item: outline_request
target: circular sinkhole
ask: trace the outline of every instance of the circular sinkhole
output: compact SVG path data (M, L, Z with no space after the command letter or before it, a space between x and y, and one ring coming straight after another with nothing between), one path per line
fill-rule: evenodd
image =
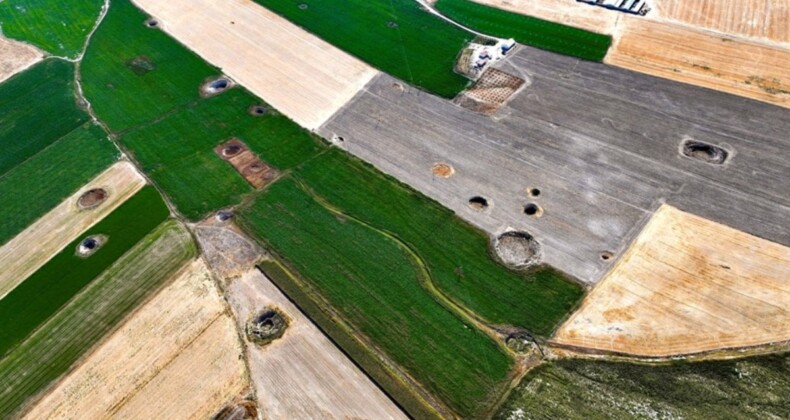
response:
M681 154L689 158L713 165L721 165L725 163L729 156L729 152L721 147L700 141L688 139L681 142Z
M474 196L469 199L468 202L469 207L476 211L484 211L489 207L489 203L487 199L481 196Z
M261 105L254 105L250 107L248 111L250 115L255 116L263 116L267 114L268 112L267 108Z
M307 4L303 3L302 3L298 5L298 8L301 10L306 10L310 7Z
M392 84L392 88L401 92L405 91L403 84L397 82Z
M611 260L614 256L614 255L612 252L608 251L604 251L600 253L600 259L603 261L607 261Z
M96 188L88 191L82 194L78 200L78 204L79 208L84 209L88 209L93 208L98 206L106 200L109 195L105 189L101 188Z
M232 211L228 210L221 210L216 213L216 220L222 222L228 221L234 217L234 213Z
M106 235L91 235L81 240L77 247L76 251L76 255L83 258L86 258L92 255L96 252L106 243L107 239Z
M231 157L237 155L243 151L243 147L241 145L235 144L231 144L227 146L225 146L222 150L222 152L223 156L227 157Z
M214 78L204 83L201 88L201 92L202 96L211 96L216 95L223 92L233 86L233 82L228 78L223 76L223 77Z
M150 18L145 21L145 25L150 28L155 28L159 26L159 21L153 18Z
M532 197L539 197L541 194L541 190L537 188L532 187L528 189L528 194Z
M534 217L541 217L543 213L543 209L538 205L534 203L529 203L524 206L524 210L523 211L526 215Z
M249 340L261 346L266 345L279 338L282 337L289 324L288 318L277 308L272 307L268 307L263 309L260 313L249 320L246 327L246 333Z
M392 21L388 21L387 23L387 27L392 28L397 28L399 26L397 22Z
M494 249L498 258L507 266L517 269L523 269L528 268L539 263L541 258L541 247L539 242L529 233L522 231L509 231L498 236L494 241Z
M439 162L439 163L434 164L431 170L434 175L443 178L449 178L454 175L455 171L453 167L446 163Z
M255 162L249 166L250 171L254 173L258 173L262 171L266 168L266 166L260 162Z

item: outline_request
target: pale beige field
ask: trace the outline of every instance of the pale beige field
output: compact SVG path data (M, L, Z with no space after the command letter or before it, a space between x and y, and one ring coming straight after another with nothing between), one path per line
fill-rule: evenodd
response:
M232 319L226 312L222 299L203 260L195 260L173 278L172 282L126 320L122 326L83 361L55 387L25 416L30 419L55 418L208 418L225 404L245 393L249 387L245 364L242 359L243 351Z
M265 418L278 419L292 418L401 419L407 418L353 363L328 340L308 318L304 315L256 268L230 283L227 295L242 330L245 322L266 306L276 306L290 318L290 324L283 337L263 347L247 342L251 378L255 388L259 409Z
M790 43L790 0L653 0L651 4L653 9L648 16L652 19L666 19L701 28L747 38L753 38L781 43Z
M618 24L613 46L606 57L605 62L615 66L767 102L784 107L790 107L790 50L752 42L678 25L635 18L621 20Z
M596 7L573 0L472 0L478 3L510 11L572 26L603 34L612 34L620 14L605 9L601 7Z
M0 82L4 81L19 72L35 64L43 58L43 53L39 50L31 45L8 39L0 35Z
M179 41L219 68L227 75L307 129L316 129L357 93L377 72L371 67L249 0L134 0L135 4L158 19L162 28Z
M582 305L558 331L552 341L558 344L601 351L655 357L700 353L722 349L748 347L790 341L790 248L770 242L665 205L657 211L636 240L613 269L586 298Z
M9 241L0 248L0 288L0 299L8 293L80 235L105 217L138 191L145 185L145 180L136 170L132 164L126 161L120 161L110 167L45 215ZM93 209L79 209L76 203L83 193L94 188L104 188L109 194L105 201Z

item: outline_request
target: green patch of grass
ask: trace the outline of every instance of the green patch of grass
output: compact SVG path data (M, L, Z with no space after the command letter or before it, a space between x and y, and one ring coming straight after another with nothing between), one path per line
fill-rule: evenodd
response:
M209 212L240 201L242 195L251 192L252 188L232 166L216 155L214 147L234 137L243 141L263 160L281 170L288 170L322 150L321 141L285 117L274 112L258 117L249 115L247 111L249 107L260 102L255 97L240 88L233 88L219 95L200 101L194 106L171 115L161 121L132 132L119 139L134 155L148 174L166 191L180 212L190 219L199 219Z
M7 37L31 43L52 54L74 58L81 51L87 37L99 16L103 1L99 0L66 1L52 0L5 0L0 3L0 23L2 27L3 34Z
M599 34L553 22L515 13L483 5L467 0L439 0L434 6L444 15L465 26L489 35L504 38L512 38L521 43L550 51L591 61L602 61L611 45L611 36Z
M199 88L207 78L218 75L219 71L202 61L199 57L159 30L149 28L144 25L147 16L127 0L115 0L101 25L94 35L86 52L81 69L84 93L102 120L114 131L121 131L142 124L199 99Z
M26 161L0 177L0 245L5 243L97 175L105 168L118 159L118 152L99 126L88 123L65 136Z
M501 419L536 418L590 419L607 418L629 419L656 418L719 419L790 418L790 407L787 403L787 397L790 393L790 353L780 355L762 356L739 360L699 362L654 366L602 361L564 360L543 365L531 371L509 397L495 417Z
M145 187L62 251L8 294L0 300L0 319L4 320L0 326L0 355L3 355L18 344L42 323L55 313L78 292L159 224L168 217L169 211L156 190L151 186ZM108 236L108 241L92 255L86 258L78 257L75 252L81 240L87 236L100 234Z
M74 64L62 60L50 59L44 61L0 85L0 151L0 176L60 138L77 128L88 120L90 116L77 106L74 95Z
M510 271L492 259L488 252L489 240L487 236L460 219L449 210L355 158L338 150L334 149L312 161L296 174L316 192L344 212L391 233L410 245L425 261L438 287L446 294L493 324L507 324L528 329L538 335L548 336L583 296L583 289L552 269L542 268L523 274Z
M62 375L85 353L116 326L128 314L169 279L187 261L196 256L197 250L187 230L174 221L166 221L143 239L94 280L21 344L0 360L0 414L0 418L15 418L15 413L30 398L37 394Z
M467 32L427 12L414 0L255 0L260 4L375 67L407 82L444 97L453 97L467 85L468 80L453 72L456 57L467 42L474 38L473 34ZM299 7L307 4L305 9Z
M413 418L422 419L440 418L439 414L416 394L410 387L384 367L375 353L359 342L355 334L341 327L338 322L322 310L321 305L315 302L313 297L303 289L303 280L297 281L292 273L288 273L277 263L273 261L265 261L260 264L260 268L271 281L290 299L346 354Z

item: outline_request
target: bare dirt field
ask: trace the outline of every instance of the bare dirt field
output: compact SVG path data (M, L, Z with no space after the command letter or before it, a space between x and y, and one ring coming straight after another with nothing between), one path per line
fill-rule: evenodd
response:
M220 220L215 216L211 216L195 227L195 232L203 254L215 276L222 280L226 280L240 276L254 268L256 263L266 254L258 245L241 233L233 223L232 218L224 221Z
M489 68L482 75L473 86L467 89L455 98L454 102L468 109L488 115L493 115L508 102L517 91L524 85L525 81L515 76L495 68Z
M631 247L607 276L587 297L578 311L560 328L552 341L558 344L599 351L654 357L690 354L729 348L749 347L790 340L790 249L665 205L657 211Z
M247 341L251 378L255 387L259 408L266 418L360 418L379 419L406 418L404 414L306 317L256 268L231 283L227 292L229 301L236 314L240 328L261 309L268 306L275 306L289 318L289 325L282 337L262 347Z
M763 101L790 108L790 75L787 70L790 66L790 50L752 42L678 25L633 18L622 20L618 25L614 44L604 62L609 64L644 73Z
M226 404L247 392L249 385L240 342L232 319L225 311L225 306L204 262L196 259L179 273L171 283L126 320L124 324L55 387L27 414L25 418L208 418Z
M145 185L145 180L135 169L133 165L126 161L121 161L110 167L75 193L0 248L0 264L3 268L0 272L0 299L4 296L81 234L100 221L138 191ZM104 201L88 209L81 209L78 205L79 200L86 191L100 188L109 193Z
M279 175L278 171L265 163L242 142L237 139L233 139L215 147L214 151L219 157L228 162L256 189L260 189L275 179Z
M174 0L165 2L156 0L134 0L137 5L158 19L163 29L209 62L219 67L230 77L307 129L316 129L349 100L377 73L374 69L253 2L248 0Z
M614 31L615 24L618 18L618 14L600 7L595 7L572 0L472 0L478 3L517 13L531 16L580 28L599 33L610 34Z
M652 0L651 5L653 10L647 15L652 19L665 19L705 29L748 38L754 38L781 43L790 43L790 0L696 0L692 1L684 0Z
M43 58L43 53L36 48L28 44L8 39L0 35L0 82L4 81L17 73L26 69L39 61Z

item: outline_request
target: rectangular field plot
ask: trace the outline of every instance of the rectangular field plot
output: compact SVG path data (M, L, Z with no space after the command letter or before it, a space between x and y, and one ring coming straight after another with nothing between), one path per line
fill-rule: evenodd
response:
M74 95L74 65L66 61L55 59L49 59L42 62L0 85L0 176L80 126L89 119L89 115L78 107Z
M109 140L100 127L89 123L72 131L67 135L0 177L0 244L4 244L65 199L98 174L118 158L119 152Z
M52 54L72 58L76 57L82 49L88 35L99 16L103 4L102 0L65 1L53 0L7 0L0 3L0 25L5 36L34 44Z
M7 418L20 410L25 402L55 380L131 311L176 272L188 260L195 257L197 251L187 230L174 222L166 222L153 231L88 285L59 311L23 342L0 361L0 381L4 386L0 387L0 417Z
M456 58L463 46L475 36L427 12L415 0L328 0L308 3L301 0L255 0L260 4L373 66L402 80L444 97L453 97L467 85L467 80L453 72L453 66Z
M156 190L151 187L146 187L78 239L67 246L47 263L0 300L0 319L4 320L0 327L0 355L4 355L18 344L42 323L58 311L62 306L144 237L148 233L168 217L169 211ZM88 256L77 256L77 250L83 247L83 238L94 237L98 243L87 248L94 253Z
M591 61L602 61L611 45L611 37L577 28L533 17L510 12L476 3L468 0L438 0L434 6L446 16L470 28L492 36L514 39L518 42L546 50Z

